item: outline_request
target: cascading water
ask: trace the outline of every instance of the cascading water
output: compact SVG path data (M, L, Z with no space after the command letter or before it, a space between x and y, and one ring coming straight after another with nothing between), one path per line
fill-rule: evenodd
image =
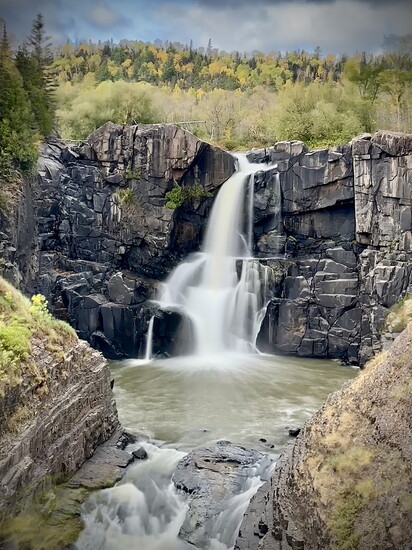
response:
M221 439L229 439L249 447L264 446L260 450L266 453L285 444L285 424L301 425L320 404L326 395L337 386L328 370L327 376L316 376L302 358L296 362L255 353L256 341L268 302L271 283L271 269L252 257L254 173L274 167L249 164L244 156L238 156L239 170L223 185L215 201L207 228L203 250L176 268L162 286L158 302L163 309L177 310L192 322L196 356L152 360L152 340L155 317L150 318L146 342L145 359L123 361L118 366L115 390L123 425L137 432L142 431L187 451L197 445L206 446ZM196 547L180 538L191 496L181 494L171 481L178 461L186 454L173 449L140 442L135 448L144 445L149 458L131 466L122 481L116 487L93 493L83 507L84 530L75 545L78 550L163 550L233 550L243 515L250 499L271 472L272 464L267 455L239 476L236 493L222 502L219 512L200 525L201 540ZM323 396L311 401L308 387L313 395L318 391ZM274 199L279 196L279 180L275 181ZM265 448L268 433L274 442ZM334 363L328 369L338 369Z
M146 340L146 345L145 356L144 360L149 362L152 358L153 338L153 333L154 321L155 317L153 316L152 316L149 322L147 335Z
M253 192L254 176L256 172L273 168L273 166L249 163L245 155L237 155L238 171L227 180L217 195L208 223L202 251L177 267L162 286L157 302L162 309L181 311L192 323L196 355L203 356L217 355L228 351L241 353L256 351L255 343L268 301L267 290L268 268L252 258L253 226ZM249 200L245 205L245 198L248 194Z

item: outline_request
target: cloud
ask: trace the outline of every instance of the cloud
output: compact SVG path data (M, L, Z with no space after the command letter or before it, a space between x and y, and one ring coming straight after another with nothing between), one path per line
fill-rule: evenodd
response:
M248 0L187 0L187 4L196 4L205 7L218 7L222 9L231 8L237 8L247 6L252 10L254 6L259 5L272 6L284 4L290 5L294 3L321 4L319 5L334 4L338 0L253 0L253 4ZM372 6L379 6L388 5L388 0L356 0L360 4L368 4ZM391 6L394 7L401 5L410 6L411 4L410 0L391 0Z
M115 11L102 2L98 2L91 6L88 10L85 18L87 22L93 26L103 30L109 30L121 25L130 25L131 21L117 11Z
M227 50L250 51L254 49L265 51L281 51L297 49L312 50L319 45L324 53L351 53L357 51L379 51L385 34L410 34L410 4L400 4L396 10L393 4L376 7L366 0L280 1L254 0L253 5L242 0L236 0L236 9L232 9L234 4L232 0L211 1L199 0L195 2L188 2L177 9L168 2L164 2L162 8L157 10L156 15L159 21L168 21L169 39L185 42L193 38L195 45L206 46L210 37L215 47Z
M192 39L195 46L206 46L210 37L214 46L220 49L246 51L256 50L269 51L301 49L313 50L318 44L324 53L351 53L355 51L379 51L385 35L399 35L410 34L410 23L412 11L409 0L294 0L115 0L26 0L0 0L0 15L6 19L10 32L15 34L20 40L30 32L32 21L38 12L44 13L47 32L56 44L71 40L89 39L94 40L123 39L153 41L158 38L187 43Z

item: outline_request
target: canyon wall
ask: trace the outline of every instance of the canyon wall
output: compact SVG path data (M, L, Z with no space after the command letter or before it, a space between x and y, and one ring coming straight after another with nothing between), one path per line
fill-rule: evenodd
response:
M47 296L56 315L70 323L80 336L109 357L137 356L144 346L144 338L151 312L146 300L153 296L155 286L187 254L199 248L205 224L215 191L234 171L234 160L232 156L199 140L193 135L171 125L124 126L107 123L91 135L83 145L69 147L57 139L50 139L41 149L37 178L23 186L31 192L24 192L8 215L3 215L0 225L4 260L2 267L3 275L29 293L35 290ZM197 195L176 209L166 208L167 195L175 186L195 188Z
M81 336L110 358L136 356L143 352L149 318L156 313L154 350L166 348L179 320L174 314L161 314L150 302L157 284L188 254L199 249L213 197L221 184L232 174L235 168L233 156L172 125L123 126L107 123L81 144L68 146L56 138L42 148L37 179L25 183L14 212L0 215L1 244L3 260L0 269L9 280L14 280L27 292L36 290L46 295L58 316L68 320ZM297 354L303 356L330 357L361 364L393 339L382 331L384 314L399 298L412 291L411 242L412 136L380 131L373 136L364 135L343 146L308 152L302 142L278 142L274 147L249 152L250 161L277 163L277 168L256 174L254 192L255 254L263 259L280 257L277 292L271 301L259 337L259 346L266 351ZM175 187L197 191L174 209L168 208L166 194Z
M33 310L29 301L0 277L0 302L1 324L0 353L0 517L29 504L31 495L42 485L73 475L86 460L92 456L98 445L108 440L118 426L117 413L111 389L110 371L104 356L79 339L69 326L55 320L47 313Z
M412 322L393 343L390 350L377 355L355 379L330 396L324 405L305 425L294 444L288 447L278 462L272 479L264 484L252 499L241 526L235 550L342 550L350 548L358 550L406 549L411 547L412 533L412 494L411 477L412 445L411 384Z
M285 142L268 149L252 151L248 158L261 162L278 162L282 200L282 228L256 237L258 251L263 255L285 253L290 262L284 281L282 294L271 302L263 329L267 349L307 356L341 358L352 363L362 363L393 340L393 335L382 333L384 318L388 309L406 294L412 292L411 233L412 159L412 135L378 132L373 136L363 135L353 140L350 144L325 150L307 151L302 142Z

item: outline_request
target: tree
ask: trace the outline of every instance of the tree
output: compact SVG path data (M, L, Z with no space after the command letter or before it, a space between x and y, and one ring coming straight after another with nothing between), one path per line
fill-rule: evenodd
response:
M44 20L42 14L38 14L33 22L31 33L28 40L32 48L33 56L36 60L39 66L44 70L50 65L53 59L51 48L50 37L45 34Z
M380 74L380 81L382 88L390 97L396 112L397 122L397 130L401 130L401 110L403 98L408 87L410 87L412 83L412 71L396 69L387 69Z
M22 78L13 61L7 37L7 32L4 24L3 37L1 42L0 71L0 87L2 91L0 95L0 176L4 178L10 176L13 166L17 165L24 169L30 169L35 161L37 155L36 146L36 135L33 129L33 118L27 96L23 86Z
M23 80L23 84L29 98L39 132L44 136L49 135L53 127L54 111L53 91L54 87L53 80L49 72L49 68L51 57L49 39L45 34L43 18L40 13L34 21L29 40L31 50L30 52L26 44L20 47L16 57L16 65L22 76Z
M383 68L380 62L367 62L363 55L362 58L354 57L348 59L344 66L344 73L348 80L356 84L360 94L363 99L369 99L372 103L376 100L381 84L380 74Z

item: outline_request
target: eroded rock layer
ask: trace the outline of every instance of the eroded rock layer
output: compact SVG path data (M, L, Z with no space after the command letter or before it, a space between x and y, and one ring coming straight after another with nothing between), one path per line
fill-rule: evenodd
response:
M412 543L412 400L412 322L395 341L389 352L383 352L371 361L359 376L330 397L322 408L306 425L293 446L288 449L278 463L272 480L260 489L252 501L242 524L239 537L235 546L235 550L342 550L350 548L358 550L394 550L410 548Z
M98 445L107 440L118 426L117 414L110 386L110 372L106 361L99 352L92 350L86 342L76 341L60 350L59 356L49 350L50 346L46 340L38 338L32 342L31 360L33 364L33 375L26 376L22 383L6 389L0 401L0 513L15 504L16 496L29 497L37 488L40 482L70 477L92 455Z

